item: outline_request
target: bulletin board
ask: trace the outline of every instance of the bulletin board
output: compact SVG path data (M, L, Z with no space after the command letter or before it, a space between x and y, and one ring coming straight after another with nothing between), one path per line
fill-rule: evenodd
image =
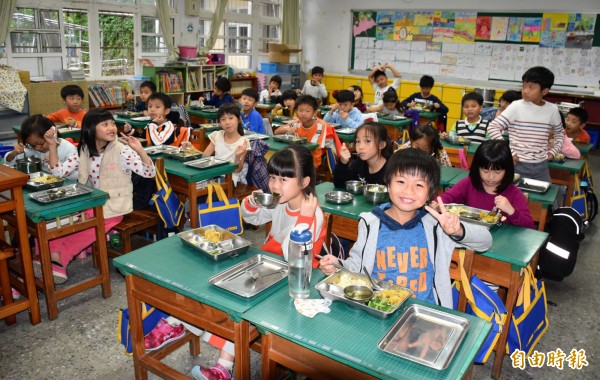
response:
M499 80L520 82L523 74L530 66L547 66L555 75L555 84L579 87L596 86L600 77L600 15L588 13L506 13L435 11L352 10L352 25L350 69L364 71L389 61L401 73L450 77L477 80Z

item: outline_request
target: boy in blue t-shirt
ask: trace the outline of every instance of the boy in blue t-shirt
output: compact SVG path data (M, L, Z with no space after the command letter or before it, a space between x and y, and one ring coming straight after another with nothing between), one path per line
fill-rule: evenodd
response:
M440 169L435 159L419 149L407 148L395 152L388 161L384 180L387 186L391 202L380 205L368 213L361 213L357 241L350 251L350 257L345 260L338 260L336 256L327 255L320 261L320 268L326 274L331 274L336 270L332 264L339 261L346 269L359 273L363 267L377 279L410 288L418 299L451 308L453 304L449 269L453 251L457 243L463 246L480 252L489 249L492 243L491 234L485 227L461 223L457 215L447 212L440 197L437 197L441 213L426 205L432 201L439 187Z
M215 86L214 91L210 99L205 99L203 96L198 99L206 105L210 105L218 109L221 105L229 103L235 103L235 101L231 95L230 92L232 85L228 78L224 77L219 77L215 82Z
M259 96L258 92L252 88L247 88L242 91L242 94L239 101L242 109L241 115L242 119L242 123L245 130L249 130L261 134L265 134L265 128L263 123L263 119L260 113L254 109L255 104L258 102Z

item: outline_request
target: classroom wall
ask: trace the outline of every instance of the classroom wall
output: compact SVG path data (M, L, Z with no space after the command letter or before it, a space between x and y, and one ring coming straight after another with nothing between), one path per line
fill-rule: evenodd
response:
M303 0L303 10L301 18L303 57L303 69L307 70L316 65L323 66L326 72L343 74L348 73L350 51L351 21L350 10L355 9L391 9L414 10L470 10L494 12L509 12L513 11L526 12L554 11L559 12L587 12L600 13L600 2L596 0L582 0L572 1L556 0L534 1L512 0L432 0L425 2L410 0L381 0L369 2L362 0L328 1L316 0Z

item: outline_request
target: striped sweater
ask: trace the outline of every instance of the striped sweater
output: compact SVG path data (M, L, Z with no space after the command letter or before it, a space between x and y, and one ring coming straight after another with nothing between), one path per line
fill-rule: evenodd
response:
M549 153L555 155L561 151L565 134L557 105L545 101L542 106L523 100L519 100L512 103L496 118L489 124L488 133L492 139L502 139L502 130L508 130L510 147L513 156L518 156L520 162L535 163L546 161ZM550 130L554 130L554 145L548 149L548 142Z
M483 142L487 139L488 133L488 129L489 121L481 118L481 115L478 121L474 123L469 123L467 119L461 120L457 120L450 132L451 135L456 135L464 137L468 139L473 142Z

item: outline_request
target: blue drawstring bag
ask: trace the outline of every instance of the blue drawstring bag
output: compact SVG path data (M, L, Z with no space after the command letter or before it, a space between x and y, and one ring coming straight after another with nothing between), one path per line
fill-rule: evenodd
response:
M129 312L127 308L119 310L118 327L117 336L118 340L125 348L127 355L132 355L132 338L131 333ZM160 320L160 319L169 317L169 315L162 311L144 303L141 303L141 308L143 331L144 336L148 335L156 326Z
M184 212L184 206L170 186L166 179L167 177L164 168L164 163L162 159L158 159L156 162L156 178L157 192L152 197L150 204L154 204L156 207L159 215L164 224L164 227L168 229L172 229L179 225L182 216Z

